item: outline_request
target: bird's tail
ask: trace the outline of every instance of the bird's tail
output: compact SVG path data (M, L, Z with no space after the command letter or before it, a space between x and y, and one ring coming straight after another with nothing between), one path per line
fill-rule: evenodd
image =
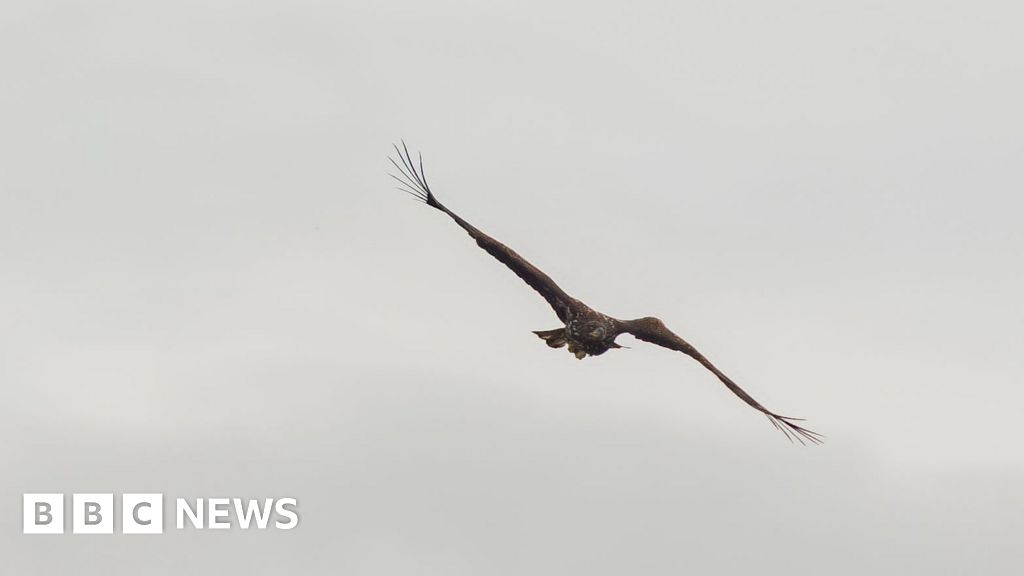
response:
M434 208L445 211L444 207L435 198L425 178L421 153L418 157L418 169L409 152L403 139L401 149L396 144L394 147L400 162L391 157L387 158L399 172L400 176L390 173L389 174L399 185L397 189L406 193Z
M540 331L533 331L538 337L544 340L549 347L558 348L565 346L567 341L564 328L557 329Z

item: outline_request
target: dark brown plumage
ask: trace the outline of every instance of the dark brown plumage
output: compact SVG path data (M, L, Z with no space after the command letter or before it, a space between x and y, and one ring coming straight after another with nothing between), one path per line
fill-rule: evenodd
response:
M449 216L473 238L480 247L509 268L542 296L554 310L557 316L565 325L561 328L533 332L553 348L565 347L579 359L602 354L608 350L622 347L614 341L621 333L628 333L638 339L681 352L693 358L714 374L736 395L749 405L767 416L770 422L790 439L805 443L821 443L823 436L796 424L800 419L782 416L768 410L737 385L691 345L670 330L658 318L648 317L632 320L620 320L601 313L565 293L552 279L510 248L480 231L440 203L433 194L425 178L421 155L415 164L403 141L401 148L394 146L399 159L388 158L400 174L388 174L400 184L399 189Z

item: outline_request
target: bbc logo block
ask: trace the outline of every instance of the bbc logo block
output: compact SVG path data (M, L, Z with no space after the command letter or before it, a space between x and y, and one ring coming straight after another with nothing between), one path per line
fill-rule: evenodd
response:
M23 494L23 533L28 534L61 534L64 530L63 506L64 502L63 494L49 494Z
M72 523L73 533L80 534L112 534L114 528L113 505L113 494L76 494L72 498Z
M72 534L162 534L164 530L164 495L160 493L123 493L119 498L109 493L75 493L70 495L70 507L64 493L23 493L23 534L62 534L70 527ZM179 497L170 501L168 517L176 519L172 529L219 530L229 529L250 530L264 530L271 528L278 530L292 530L299 524L298 501L293 497L274 498L200 497L193 500Z
M73 534L113 534L115 523L114 494L97 493L75 493L71 499L71 525ZM163 495L154 493L141 494L121 494L121 532L125 534L161 534L163 530ZM63 534L65 525L64 494L23 494L23 534Z
M163 532L163 523L162 508L163 498L162 494L122 494L122 532L126 534L159 534Z

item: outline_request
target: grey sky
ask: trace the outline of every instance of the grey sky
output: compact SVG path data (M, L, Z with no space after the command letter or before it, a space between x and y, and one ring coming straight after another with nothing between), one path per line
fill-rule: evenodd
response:
M1020 574L1024 510L1022 269L1024 190L1024 50L1017 2L898 2L552 3L102 2L7 2L0 10L0 321L1 444L0 555L11 574L343 573L348 574L742 574ZM583 361L547 348L529 332L559 324L543 301L442 216L390 189L385 155L400 136L423 153L431 184L450 208L532 260L575 296L619 318L657 314L772 410L803 417L828 439L823 448L794 447L690 359L646 344ZM159 537L23 536L19 528L22 492L164 492L168 497L297 496L302 520L294 531L171 532Z

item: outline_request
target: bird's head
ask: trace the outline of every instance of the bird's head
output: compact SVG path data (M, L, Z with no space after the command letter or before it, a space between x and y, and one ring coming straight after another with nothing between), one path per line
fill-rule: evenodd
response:
M600 323L595 322L585 325L584 330L591 340L599 341L605 339L606 335L606 327Z

